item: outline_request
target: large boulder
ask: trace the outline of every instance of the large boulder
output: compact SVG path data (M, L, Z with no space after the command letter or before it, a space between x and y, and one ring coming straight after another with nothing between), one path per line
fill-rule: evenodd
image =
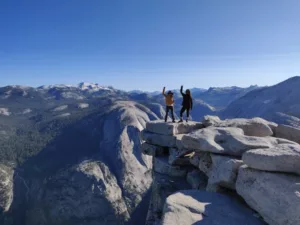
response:
M13 175L14 173L12 169L4 165L0 164L0 214L9 210L13 200Z
M141 132L142 139L149 144L156 145L164 147L176 147L176 137L174 136L158 134L153 133L149 132L148 132L144 130L144 131Z
M244 153L242 158L245 163L250 167L256 169L268 171L285 172L292 173L296 173L300 175L300 145L296 144L295 145L287 144L280 144L278 146L266 149L257 149L248 151Z
M211 193L203 191L195 190L187 190L178 192L168 197L164 209L164 214L163 218L162 225L190 225L199 224L208 225L212 224L219 225L217 224L236 225L253 225L264 224L261 220L255 217L253 211L247 208L239 202L227 196L221 194L215 193Z
M273 137L255 137L245 136L243 130L239 128L231 127L209 127L191 133L183 136L182 141L183 146L188 149L192 149L196 151L204 151L221 154L237 156L241 156L245 152L251 149L265 148L269 148L281 143L293 143L286 140L281 139L277 139Z
M300 185L299 187L300 180L299 176L284 174L279 174L267 172L264 172L252 169L246 166L242 166L239 170L236 186L237 193L242 196L247 203L261 215L268 224L277 225L300 225Z
M189 189L191 188L189 184L183 179L180 177L171 177L157 173L153 172L153 180L151 194L151 199L146 222L146 225L156 225L160 224L162 217L163 212L164 204L168 196L180 190L184 190Z
M158 134L169 135L184 134L189 133L195 130L200 129L204 127L202 123L191 121L188 123L167 123L163 121L159 120L155 120L157 121L153 121L147 122L146 126L146 130L150 132Z
M212 169L209 178L208 182L210 186L215 185L221 186L227 188L235 190L235 185L237 177L238 170L241 165L244 164L242 160L235 159L230 157L212 154L211 153L212 165Z
M300 144L300 129L298 129L294 127L286 125L279 125L275 130L275 136L280 138L284 138L298 143Z
M244 132L245 135L250 136L257 136L259 137L272 136L273 134L272 128L269 126L274 124L261 118L246 119L242 118L238 118L236 119L230 119L222 121L219 125L221 127L234 127L241 128Z
M241 118L231 119L221 120L219 117L215 116L205 116L202 122L206 128L207 127L211 126L218 127L234 127L241 128L247 136L257 136L262 137L269 136L273 135L273 129L278 126L277 125L276 123L270 122L261 118L255 118L249 119Z
M146 123L146 130L153 133L165 135L174 135L175 133L175 131L176 123L167 122L169 123L167 123L161 120L154 120L156 121L151 121Z
M155 157L154 159L154 163L153 167L155 172L173 177L184 177L187 173L187 169L183 168L179 166L174 166L169 164L168 161L168 157Z

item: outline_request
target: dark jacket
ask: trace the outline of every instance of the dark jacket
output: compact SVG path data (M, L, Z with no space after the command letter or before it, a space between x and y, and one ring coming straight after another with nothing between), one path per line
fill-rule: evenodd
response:
M183 93L182 86L180 92L182 93L180 94L184 97L183 98L182 106L186 108L187 109L192 109L193 107L193 101L191 96L187 94Z

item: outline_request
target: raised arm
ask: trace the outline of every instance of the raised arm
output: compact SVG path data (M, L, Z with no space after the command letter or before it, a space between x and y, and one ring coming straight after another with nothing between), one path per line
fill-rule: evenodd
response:
M183 93L183 86L182 84L180 91L181 95L184 96L186 95Z
M166 96L165 91L166 88L164 86L162 93L165 97Z

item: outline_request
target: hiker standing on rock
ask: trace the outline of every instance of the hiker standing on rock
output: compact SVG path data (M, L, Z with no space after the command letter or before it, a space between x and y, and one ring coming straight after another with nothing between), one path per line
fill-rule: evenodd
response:
M172 91L168 91L167 95L166 93L165 95L165 86L163 89L162 95L163 94L165 98L166 108L165 122L167 122L168 116L169 111L171 111L172 120L173 124L175 122L174 111L174 99Z
M187 115L186 122L188 122L189 118L190 109L191 111L193 107L193 102L190 90L188 88L184 94L183 91L183 87L182 85L180 91L183 98L182 107L180 113L180 121L178 122L183 122L183 112L184 114L185 110Z

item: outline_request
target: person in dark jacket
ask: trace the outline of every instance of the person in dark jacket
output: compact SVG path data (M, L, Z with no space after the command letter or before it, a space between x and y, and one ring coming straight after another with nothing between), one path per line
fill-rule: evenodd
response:
M183 114L186 110L186 117L187 115L186 122L188 122L189 118L190 110L192 110L193 106L193 102L190 90L188 88L184 94L183 91L183 87L182 85L180 91L183 98L182 107L180 113L180 121L178 122L183 122Z
M172 120L173 124L175 122L174 109L174 100L173 93L170 91L168 91L168 94L165 94L165 86L163 89L162 95L163 94L165 98L166 108L165 122L167 122L169 111L171 111Z

